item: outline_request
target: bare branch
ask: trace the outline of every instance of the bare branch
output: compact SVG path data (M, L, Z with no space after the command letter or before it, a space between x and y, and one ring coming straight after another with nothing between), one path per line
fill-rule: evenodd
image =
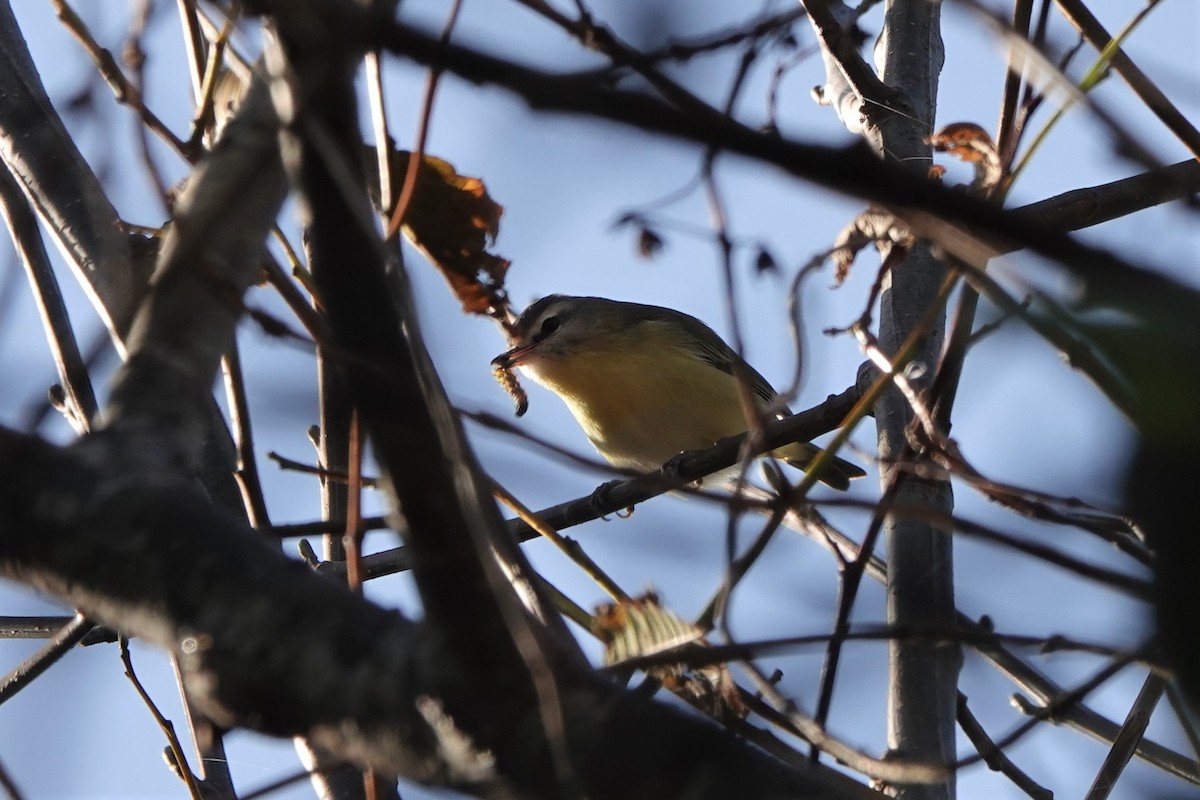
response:
M79 434L89 430L98 412L98 408L87 367L78 347L67 310L29 202L7 169L0 167L0 204L14 242L23 262L35 297L63 390L68 419Z
M110 331L115 345L121 349L148 274L149 262L135 257L129 237L120 230L117 212L61 122L44 91L7 0L0 4L0 94L5 98L0 115L0 156L47 224ZM29 130L39 130L39 136L28 136Z
M1156 674L1150 674L1147 678L1133 705L1117 738L1100 771L1096 776L1085 800L1106 800L1142 738L1155 708L1165 689L1166 679Z
M1200 133L1162 92L1137 66L1119 46L1110 55L1112 67L1128 84L1142 101L1187 148L1196 158L1200 159ZM1097 51L1104 53L1112 44L1112 37L1099 21L1080 0L1056 0L1063 13ZM1153 7L1160 0L1150 0L1147 7Z

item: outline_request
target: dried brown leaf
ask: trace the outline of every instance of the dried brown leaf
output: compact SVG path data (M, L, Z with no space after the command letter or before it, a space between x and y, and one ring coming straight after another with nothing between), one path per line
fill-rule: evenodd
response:
M871 206L860 214L837 235L831 255L835 265L835 283L840 286L845 280L858 253L868 245L873 244L880 250L885 245L908 247L912 245L912 236L902 224L886 209L876 206Z
M502 315L507 303L503 284L510 261L487 251L498 233L503 208L490 197L482 180L458 174L451 164L441 159L426 155L419 166L414 191L404 215L403 230L406 236L442 273L467 312L494 317ZM396 151L394 174L402 177L406 174L411 153Z
M1004 172L1000 155L990 135L979 125L967 122L951 123L929 137L928 142L935 151L944 152L972 165L976 173L970 188L984 195L1000 184L1004 176Z

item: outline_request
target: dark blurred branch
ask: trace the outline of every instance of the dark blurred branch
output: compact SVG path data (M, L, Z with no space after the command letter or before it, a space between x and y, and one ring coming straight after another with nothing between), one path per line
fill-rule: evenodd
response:
M212 718L226 725L247 725L275 735L307 734L352 752L364 763L406 764L413 774L431 779L438 767L419 734L425 724L414 708L400 699L421 681L416 670L399 667L418 653L416 627L399 616L359 599L256 537L244 523L216 508L186 481L114 478L108 465L80 452L59 450L27 436L0 430L0 463L23 463L18 479L0 484L0 572L79 604L128 635L138 635L176 654L194 702ZM54 512L30 499L46 496L81 500ZM392 724L419 732L406 738L387 732ZM345 683L344 663L355 663L356 682ZM351 708L373 709L351 725ZM70 549L48 543L70 541Z
M717 33L698 39L687 41L675 41L656 51L643 52L642 56L649 61L670 60L686 61L696 56L761 38L785 30L807 13L803 7L795 7L761 19L740 29Z
M1200 158L1200 132L1191 123L1141 70L1119 46L1113 51L1110 62L1112 67L1125 81L1146 106L1185 146L1196 158ZM1103 53L1112 41L1112 37L1081 0L1057 0L1059 7L1067 18L1097 51ZM1149 7L1154 5L1160 0L1150 0Z
M1164 692L1166 681L1162 676L1151 673L1147 678L1128 714L1119 734L1084 800L1107 800L1111 792L1143 737L1155 708Z
M1019 52L1015 47L1008 50L1008 68L1006 72L1001 109L995 137L996 146L1005 167L1009 166L1022 130L1018 125L1018 107L1020 91L1023 84L1021 61ZM1012 35L1027 39L1030 31L1030 22L1034 0L1015 0L1013 10L1011 26Z

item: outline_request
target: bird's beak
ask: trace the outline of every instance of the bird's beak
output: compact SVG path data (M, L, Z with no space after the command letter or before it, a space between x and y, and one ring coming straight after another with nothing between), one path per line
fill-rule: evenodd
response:
M491 362L492 365L505 369L509 369L520 364L524 360L528 358L537 348L538 344L537 342L516 346L494 358Z

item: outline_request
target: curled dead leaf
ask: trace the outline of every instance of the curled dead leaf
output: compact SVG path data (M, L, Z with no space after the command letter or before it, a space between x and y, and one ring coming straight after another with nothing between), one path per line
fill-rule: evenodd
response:
M873 244L881 250L886 246L911 247L914 238L898 219L885 209L878 206L871 206L860 214L840 232L835 240L831 255L835 265L835 284L839 286L844 282L858 253L868 245Z
M951 123L927 139L935 151L946 153L974 166L975 174L970 189L983 194L989 193L1003 181L1004 172L1000 155L990 135L978 124L966 122Z
M504 280L510 261L487 251L498 233L503 207L490 198L482 179L460 175L450 163L426 154L418 166L415 187L404 211L402 229L405 235L441 272L467 312L499 318L503 316L507 303ZM394 151L392 173L397 186L396 196L405 179L412 154L405 151Z

